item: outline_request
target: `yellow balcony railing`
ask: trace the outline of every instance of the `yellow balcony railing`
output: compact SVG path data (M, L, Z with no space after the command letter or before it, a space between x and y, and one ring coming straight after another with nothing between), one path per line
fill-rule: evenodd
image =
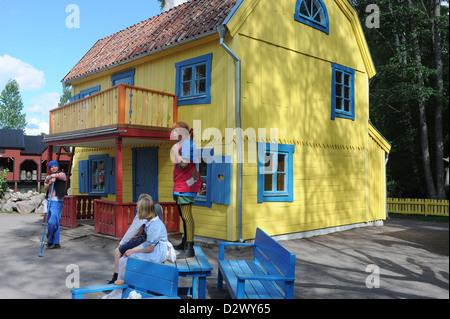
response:
M177 121L177 96L173 94L122 84L113 87L50 111L50 134L54 134L93 129L106 126L125 124L170 128L173 123Z

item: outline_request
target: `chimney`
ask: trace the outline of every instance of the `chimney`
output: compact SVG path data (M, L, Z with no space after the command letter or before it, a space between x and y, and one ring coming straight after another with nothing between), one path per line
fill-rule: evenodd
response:
M190 0L165 0L165 3L163 11L165 11L164 12L169 10L186 2Z

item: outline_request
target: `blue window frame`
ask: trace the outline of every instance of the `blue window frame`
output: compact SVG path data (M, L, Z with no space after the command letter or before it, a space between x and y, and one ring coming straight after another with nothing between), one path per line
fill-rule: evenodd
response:
M90 188L90 193L103 194L107 193L106 188L107 190L106 183L106 162L107 156L91 156L89 160L91 169Z
M275 202L292 202L294 198L293 189L293 155L295 151L295 145L282 144L258 143L258 173L257 177L258 191L258 204L266 201Z
M100 92L100 90L101 86L99 85L88 89L80 91L80 99L82 99L86 97Z
M202 187L196 198L195 205L210 207L212 207L212 203L226 205L230 205L231 199L231 157L218 155L214 157L214 149L202 149L198 154L196 160L196 165L199 172L202 177Z
M354 99L355 91L354 84L355 70L353 69L336 64L332 64L332 94L331 119L333 120L337 117L350 119L355 121L355 97Z
M134 85L134 83L135 69L131 69L129 70L114 74L111 76L112 86L117 86L115 85L121 84Z
M110 157L106 154L102 155L91 155L88 160L82 161L79 162L79 193L87 193L90 195L105 196L115 193L115 159Z
M327 10L325 5L322 0L297 0L294 17L295 20L310 26L324 32L328 35L329 33L329 20Z
M175 64L176 72L176 83L175 92L178 97L178 105L187 105L211 103L211 73L212 53L206 55L180 62Z
M195 204L201 206L211 207L211 168L212 158L213 160L214 149L198 149L198 152L196 161L196 166L199 173L202 178L202 186L200 191L197 195L196 199ZM201 155L203 152L203 156Z
M69 103L70 103L80 100L80 94L77 94L75 95L71 97L70 96Z
M100 92L101 86L99 85L93 87L80 91L80 93L70 98L69 102L71 103L78 100L82 99L89 96Z

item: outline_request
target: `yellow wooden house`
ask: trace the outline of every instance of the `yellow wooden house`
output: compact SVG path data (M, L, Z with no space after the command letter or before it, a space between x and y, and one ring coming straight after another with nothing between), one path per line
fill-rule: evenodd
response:
M73 99L70 104L50 111L50 134L44 138L50 147L71 146L74 150L71 183L71 197L95 197L95 208L105 213L96 230L103 232L103 225L116 223L113 235L120 236L126 229L132 214L132 205L141 193L150 193L156 202L172 203L172 164L168 153L173 143L169 138L172 122L184 121L194 128L194 141L198 149L198 167L204 181L204 186L193 208L196 236L232 241L253 239L258 226L271 235L297 234L307 231L330 229L346 225L361 225L386 219L385 161L391 146L371 124L369 118L369 81L376 73L361 26L355 11L347 0L191 0L98 41L63 79L63 85L72 87Z

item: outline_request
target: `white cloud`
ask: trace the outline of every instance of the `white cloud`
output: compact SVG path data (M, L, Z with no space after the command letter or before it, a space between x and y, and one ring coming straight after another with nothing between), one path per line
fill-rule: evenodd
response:
M49 111L58 107L58 103L60 99L60 94L55 92L50 93L44 93L31 98L27 104L31 107L26 107L25 112L27 115L27 120L28 123L25 130L27 135L39 135L42 133L49 134ZM30 120L29 117L33 117Z
M33 118L28 121L28 124L25 130L26 134L29 135L39 135L42 133L48 134L49 132L49 126L48 122L42 121L37 118Z
M8 55L0 56L0 90L2 90L6 84L8 80L12 78L16 80L19 84L21 91L38 90L43 88L45 84L44 72L36 69L31 65L27 63L15 58Z
M31 98L29 103L31 106L26 108L27 112L44 114L48 115L50 110L57 108L60 98L60 94L56 92L51 92L53 93L44 93L39 95L32 98Z

